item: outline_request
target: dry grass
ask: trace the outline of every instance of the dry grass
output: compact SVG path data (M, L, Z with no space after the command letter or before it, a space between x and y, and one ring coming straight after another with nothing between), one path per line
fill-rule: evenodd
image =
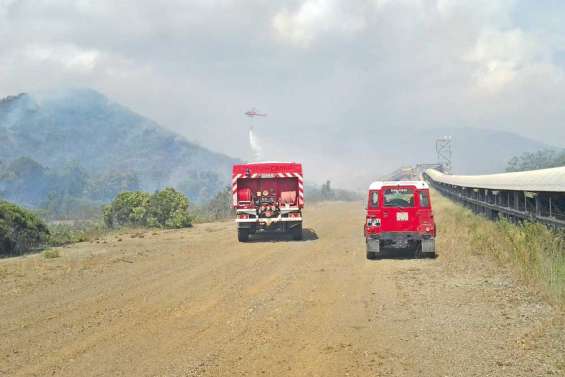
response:
M490 221L451 201L434 192L434 210L438 227L438 250L454 250L458 252L447 252L441 254L447 263L455 263L463 254L483 256L493 256L501 263L510 267L521 280L540 289L547 296L549 300L560 305L565 305L565 238L563 234L549 229L541 224L527 223L516 225L504 220L496 222Z

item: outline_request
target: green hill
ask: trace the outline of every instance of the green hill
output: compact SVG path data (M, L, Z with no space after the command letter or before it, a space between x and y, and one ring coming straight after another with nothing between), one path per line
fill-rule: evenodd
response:
M33 206L46 199L51 190L57 186L57 176L71 166L82 171L88 176L92 186L96 186L96 181L105 177L134 176L140 188L149 191L168 186L174 186L184 191L194 200L206 200L228 184L231 165L235 160L192 143L183 137L163 128L156 123L110 100L103 95L91 89L75 89L37 95L25 93L0 100L0 174L0 194L18 203ZM89 196L99 200L107 200L106 195L98 193Z

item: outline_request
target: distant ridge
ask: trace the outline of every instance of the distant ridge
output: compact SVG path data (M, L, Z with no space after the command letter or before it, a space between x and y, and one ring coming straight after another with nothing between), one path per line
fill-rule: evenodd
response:
M130 172L138 175L143 190L152 190L168 185L190 185L189 180L204 176L215 177L217 188L206 187L206 190L219 190L228 182L231 165L237 160L222 154L213 152L200 146L115 102L95 90L82 89L60 90L39 94L24 93L0 99L0 161L10 161L23 157L31 158L47 168L56 169L71 163L77 164L92 174L104 174L112 172Z

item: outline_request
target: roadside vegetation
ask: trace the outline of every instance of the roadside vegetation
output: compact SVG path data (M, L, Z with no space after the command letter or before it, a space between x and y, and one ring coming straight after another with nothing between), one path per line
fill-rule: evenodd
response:
M551 149L546 149L531 153L523 153L522 155L513 157L508 163L506 170L509 172L514 172L532 170L565 166L565 150L558 151Z
M139 191L123 192L115 197L111 204L103 207L103 216L99 215L86 220L69 220L45 222L41 216L41 212L36 213L5 201L0 201L0 256L14 256L21 255L27 252L45 250L43 254L46 258L54 258L59 254L49 251L48 247L56 247L74 243L94 240L121 229L144 228L183 228L192 226L193 214L189 212L189 200L184 194L171 188L166 188L151 194ZM217 198L200 209L201 216L213 219L220 218L225 211L225 195L218 194Z
M320 186L308 185L305 186L305 198L306 202L336 201L354 201L362 199L362 195L356 192L342 189L333 188L330 180L328 180Z
M150 190L154 187L160 187L167 178L163 171L143 176L143 180L135 171L111 170L105 173L88 170L75 161L49 168L28 157L22 157L7 161L0 161L0 197L10 202L30 208L34 208L42 218L51 221L72 220L88 220L101 217L101 206L110 202L121 192ZM191 199L192 202L202 205L212 200L222 187L222 179L214 172L194 170L186 173L187 178L176 185L177 189Z
M461 252L471 255L491 256L497 259L500 263L510 267L522 281L538 289L546 295L551 301L560 305L565 305L565 234L561 231L554 231L541 224L533 223L514 224L504 220L494 222L475 214L470 210L456 204L434 192L434 210L439 225L438 232L439 249L458 251L449 253L442 253L442 257L449 263L450 259L459 258Z
M219 192L209 201L203 204L197 205L194 208L192 212L194 215L194 223L203 223L229 219L233 219L235 213L232 207L232 196L230 187L226 187L225 189Z
M49 238L50 233L44 222L36 215L29 211L10 203L4 201L0 201L0 256L11 255L17 255L29 250L37 248L44 244Z
M78 221L76 222L54 223L48 225L50 233L47 245L52 247L63 246L69 244L94 240L108 234L111 230L106 227L101 221Z
M61 255L60 254L59 250L55 249L48 249L42 252L42 256L46 259L52 259L57 258Z
M188 198L182 193L177 191L172 188L166 188L151 194L142 191L124 192L118 194L111 204L104 208L104 223L109 228L124 226L143 227L176 228L182 228L192 226L192 218L189 214L188 210L189 204Z

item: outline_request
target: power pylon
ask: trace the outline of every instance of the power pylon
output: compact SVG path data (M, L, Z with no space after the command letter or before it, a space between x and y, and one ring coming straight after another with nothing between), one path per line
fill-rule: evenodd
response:
M436 151L438 163L442 166L443 170L446 174L450 174L452 171L452 136L445 136L440 138L436 139Z

